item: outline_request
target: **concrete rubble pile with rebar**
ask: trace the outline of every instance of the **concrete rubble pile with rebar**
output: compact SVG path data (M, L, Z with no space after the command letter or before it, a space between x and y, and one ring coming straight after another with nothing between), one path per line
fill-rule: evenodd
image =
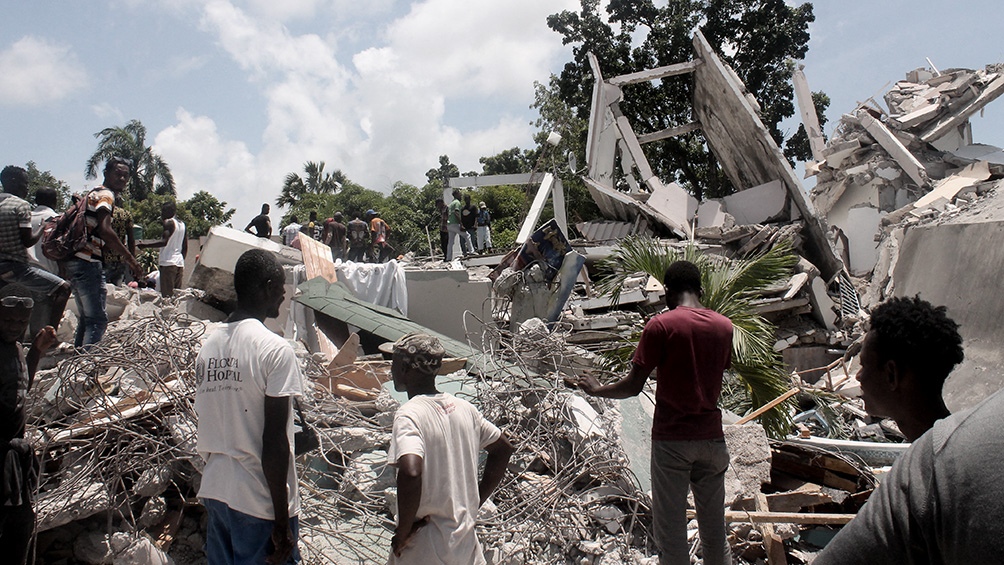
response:
M704 253L738 258L790 244L800 260L788 281L760 292L755 309L777 327L775 347L791 372L791 391L778 401L793 417L798 431L785 441L769 440L756 422L726 426L732 458L727 484L729 539L738 563L808 563L837 526L853 517L905 445L893 422L869 417L858 399L855 355L871 305L920 285L908 269L935 229L996 210L997 184L1004 175L999 149L973 145L967 119L1000 93L1004 85L998 66L982 70L914 71L887 94L888 110L868 104L846 115L818 161L806 168L818 177L811 202L757 117L755 102L697 34L694 61L604 80L597 64L587 183L605 218L568 227L562 214L541 229L559 252L548 269L514 255L449 263L408 256L390 266L407 279L408 308L370 307L334 282L350 278L309 242L300 252L268 243L284 263L297 301L280 331L294 344L308 382L304 409L320 434L322 448L296 460L303 502L300 547L306 563L383 563L388 555L396 505L394 469L386 461L394 412L403 396L390 393L386 344L411 327L424 327L454 341L441 387L469 399L508 434L517 448L504 481L478 515L478 534L490 563L655 564L646 466L652 401L630 404L586 397L564 385L564 378L588 372L612 379L608 358L629 351L645 320L662 308L662 288L645 274L629 278L617 301L596 291L588 274L626 236L661 237L667 249L697 245ZM48 360L31 393L28 435L43 459L38 500L38 554L45 563L203 563L204 515L195 498L203 464L195 452L194 357L232 300L227 271L242 248L265 245L232 230L213 228L217 251L205 247L190 288L169 301L150 291L119 289L109 296L117 317L101 345L84 355L64 346ZM653 177L641 144L702 128L738 193L720 200L693 203L681 188ZM695 74L695 122L638 136L617 108L625 84L685 73ZM538 196L523 231L531 241L548 190L558 199L561 184L545 174ZM727 380L723 406L747 413L738 384ZM695 562L699 559L696 521L689 522L688 536ZM67 314L61 336L72 335L73 315ZM373 326L361 328L360 307Z

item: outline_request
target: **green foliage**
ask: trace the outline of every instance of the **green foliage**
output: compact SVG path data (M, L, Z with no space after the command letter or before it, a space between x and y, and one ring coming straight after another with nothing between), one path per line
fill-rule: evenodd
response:
M236 211L232 208L226 209L227 203L220 201L213 195L205 191L200 191L186 201L176 202L177 217L186 224L186 237L190 239L207 235L211 227L226 224ZM163 233L163 222L161 216L161 209L164 202L175 200L172 196L154 194L142 201L129 200L124 204L133 216L134 224L143 226L143 239L159 239Z
M429 183L437 186L441 189L445 188L449 186L449 178L458 177L461 175L458 167L451 163L447 155L443 155L439 157L439 168L433 168L426 172L426 176Z
M774 351L775 327L756 312L751 302L760 290L786 279L797 261L789 242L779 243L766 253L746 258L731 260L722 256L702 253L693 243L681 251L667 246L655 239L634 237L624 240L612 256L600 266L609 273L598 283L598 290L618 296L625 280L636 273L646 273L661 281L668 265L678 260L688 260L698 265L702 273L702 305L730 318L734 326L732 371L743 385L744 398L734 403L743 411L755 410L786 392L791 385L779 353ZM781 438L790 430L790 410L793 400L776 406L759 418L770 437Z
M482 157L478 160L482 165L484 175L493 175L526 173L532 171L536 162L539 151L529 150L521 150L518 146L505 150L493 156Z
M96 178L105 162L114 155L132 160L131 177L128 189L130 199L142 201L152 194L175 196L176 192L173 176L167 163L145 143L146 129L139 120L130 120L125 126L106 128L93 135L99 140L97 149L87 161L85 171L86 178L91 179Z
M557 94L581 120L588 119L594 81L586 53L595 53L604 76L609 77L692 60L692 31L698 26L724 61L732 66L762 107L761 119L779 145L785 141L777 125L794 112L788 59L802 59L808 48L808 26L814 19L811 3L791 7L782 0L728 0L718 1L676 0L658 5L652 0L611 0L606 6L606 15L599 12L599 0L581 0L581 12L564 11L547 17L548 26L563 37L563 43L573 45L573 60L565 65L557 82ZM734 191L699 131L646 145L646 154L655 173L664 181L678 181L699 199L727 194ZM692 122L692 79L687 74L625 86L620 108L638 133L655 131Z
M28 190L27 201L34 204L34 196L38 189L43 188L50 188L56 191L57 198L57 211L65 208L70 201L70 186L65 182L58 179L48 171L40 171L34 161L29 161L25 166L28 178Z
M306 194L333 194L348 181L342 170L337 170L332 173L324 173L325 161L314 162L307 161L304 167L305 177L301 178L298 174L291 172L285 177L283 186L280 194L275 203L281 207L292 206Z

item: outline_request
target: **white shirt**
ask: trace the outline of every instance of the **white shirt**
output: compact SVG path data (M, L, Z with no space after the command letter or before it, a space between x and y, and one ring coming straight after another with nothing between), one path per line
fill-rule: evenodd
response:
M59 274L58 264L45 256L42 251L42 240L40 237L38 241L33 247L27 249L30 262L39 266L49 272L55 274ZM46 221L54 216L58 215L54 210L47 206L39 205L32 211L31 218L31 228L33 232Z
M265 397L291 397L302 395L301 373L292 346L282 338L271 332L258 319L246 319L236 322L224 324L207 339L197 358L195 407L198 417L197 452L207 462L198 496L223 502L232 509L265 520L274 520L273 507L261 460ZM291 406L286 428L290 451L289 469L287 477L289 516L298 515L300 505L294 461L294 430Z
M478 463L480 451L497 440L502 432L468 402L447 393L415 396L399 408L395 416L391 443L388 452L389 464L395 465L402 455L413 454L422 457L423 464L421 500L416 518L429 517L429 523L419 529L399 558L391 554L390 564L453 565L485 564L485 560L475 532L475 524L480 502L478 487Z
M293 241L297 236L300 232L301 225L295 222L286 226L283 230L283 244L289 246L291 245Z
M174 230L165 245L160 251L159 260L158 264L161 266L184 266L185 258L182 252L186 233L186 227L184 223L176 218L170 218L174 223Z

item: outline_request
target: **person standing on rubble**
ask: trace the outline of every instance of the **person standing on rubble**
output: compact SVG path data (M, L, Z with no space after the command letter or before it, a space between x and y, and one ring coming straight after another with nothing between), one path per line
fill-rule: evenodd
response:
M96 187L84 196L87 200L85 213L86 225L89 236L88 244L65 263L66 271L73 288L77 307L80 317L75 336L75 347L86 347L100 341L107 327L108 321L106 310L106 289L103 268L104 251L108 250L121 256L138 281L143 277L143 271L134 256L113 230L112 221L116 195L125 190L129 182L132 164L130 160L120 157L112 157L106 162L102 186Z
M437 390L435 382L445 351L439 340L429 335L412 333L404 336L394 344L391 373L396 391L407 392L409 400L396 411L387 463L397 467L398 520L392 543L389 565L476 565L486 563L475 529L475 520L480 508L501 482L514 448L498 427L486 420L478 410L468 402ZM488 452L482 477L478 480L479 453L482 449Z
M298 219L296 215L292 215L290 218L290 223L282 229L283 244L287 246L292 246L293 241L296 239L300 232L301 225L298 223Z
M270 208L269 204L263 202L260 214L251 220L244 231L248 233L252 233L258 237L263 238L270 238L272 234L272 228L269 216ZM254 233L250 230L254 228Z
M466 237L467 244L470 254L474 254L477 248L476 229L478 212L478 208L471 203L471 194L464 194L464 205L462 209L461 223L463 231Z
M70 284L58 275L32 264L28 252L40 239L42 226L33 229L31 205L25 200L28 190L28 172L17 166L7 166L0 173L0 181L6 193L0 195L0 284L18 283L30 289L37 304L35 315L31 323L32 333L36 333L47 324L58 328L71 292Z
M484 201L479 202L479 209L477 217L477 235L478 249L479 253L485 251L492 253L491 230L490 232L491 219L491 215Z
M254 248L240 255L234 270L234 286L237 297L237 309L221 327L209 336L197 357L195 409L198 417L197 451L206 463L198 495L208 514L206 549L208 562L214 565L232 564L293 563L300 561L296 546L300 505L294 459L293 398L302 395L302 376L292 345L265 327L264 320L276 317L284 298L285 275L278 261L270 252Z
M162 296L169 298L173 296L174 290L182 288L185 258L188 249L185 223L176 218L177 207L173 199L163 203L161 213L163 228L162 239L140 243L139 248L160 248L158 263L160 288Z
M370 243L371 239L369 229L369 225L364 221L356 217L347 224L348 252L347 261L360 262L366 262L370 249Z
M0 289L0 463L0 480L4 486L0 504L0 551L6 563L26 564L35 523L35 514L31 504L39 469L39 465L32 446L24 439L26 402L40 359L57 341L55 330L52 326L46 326L35 335L27 355L19 342L28 326L34 302L31 291L25 287L15 283Z
M115 204L112 214L111 225L118 238L124 243L133 257L137 256L135 236L133 229L134 219L132 215L124 206L124 200L120 192L115 196ZM133 280L126 263L122 257L110 250L105 249L103 258L105 278L107 283L117 286L121 286Z
M464 255L469 252L465 238L466 234L462 229L461 220L463 205L461 201L462 192L459 189L455 189L452 194L454 199L448 206L447 220L448 236L448 244L446 252L446 262L454 260L457 247L458 239Z
M1004 555L1004 536L1000 535L1004 518L1004 482L999 478L1004 461L1004 390L997 392L967 411L951 415L942 400L942 387L949 373L963 358L962 340L956 323L947 317L946 309L917 298L894 298L875 308L860 354L861 369L857 375L868 412L893 417L912 444L893 466L855 518L843 527L812 563L819 565L890 563L937 563L946 564L999 563Z
M330 247L332 254L333 260L345 259L347 242L346 237L347 229L343 221L343 216L341 212L336 212L333 217L326 220L324 226L323 241Z
M630 373L614 383L602 385L591 375L566 380L589 395L620 399L638 395L642 391L651 372L657 369L656 406L653 420L651 472L652 476L653 532L662 565L685 565L690 563L686 515L688 487L693 491L704 563L708 565L731 564L731 556L726 537L724 509L724 477L729 461L718 404L724 372L731 364L733 326L728 318L702 306L701 272L694 263L676 260L664 273L665 298L668 310L650 319L644 329L633 357Z
M388 240L390 229L389 225L383 220L375 210L371 209L367 211L367 217L370 223L370 229L372 241L372 255L376 263L383 263L388 259L393 251L393 248L389 245Z

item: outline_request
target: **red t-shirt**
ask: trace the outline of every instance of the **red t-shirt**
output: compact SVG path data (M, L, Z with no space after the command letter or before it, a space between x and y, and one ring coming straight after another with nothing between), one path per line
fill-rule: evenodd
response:
M731 359L733 327L728 318L709 309L681 306L653 317L646 325L633 358L634 363L644 369L657 369L657 383L656 404L653 425L653 439L663 441L716 439L723 437L721 414L717 404L721 392L723 372L730 367Z

